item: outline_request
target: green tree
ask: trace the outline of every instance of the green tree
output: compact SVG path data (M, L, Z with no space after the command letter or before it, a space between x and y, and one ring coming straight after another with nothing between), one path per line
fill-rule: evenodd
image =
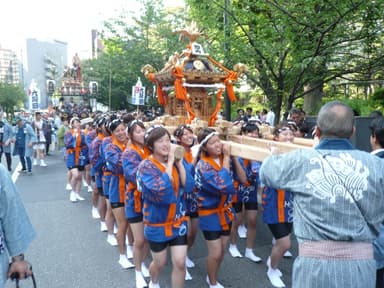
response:
M136 17L138 11L125 11L116 19L111 19L104 22L104 31L101 32L105 49L103 53L96 59L85 61L82 65L87 68L82 70L92 71L84 75L84 79L89 81L93 79L99 83L99 94L96 101L108 106L110 100L112 110L134 108L130 105L131 95L131 87L136 84L138 77L140 77L144 86L151 88L153 84L146 80L140 71L145 64L151 64L155 69L160 70L170 55L177 51L181 50L182 44L177 41L177 36L173 34L172 29L179 26L183 19L182 15L180 10L170 10L164 11L162 1L142 1L143 9L139 14L140 16Z
M16 109L22 107L25 102L27 101L27 97L24 91L19 86L11 84L4 83L0 83L0 100L1 106L3 111L7 113L7 115L13 115L16 107Z
M230 17L230 29L231 57L232 63L241 62L246 63L251 69L247 80L255 87L260 87L279 118L281 108L290 109L295 100L306 96L304 105L309 113L315 112L321 103L324 85L329 82L346 77L374 78L379 68L384 64L383 50L379 40L383 38L383 32L381 28L382 21L379 12L383 10L383 0L375 1L337 1L299 0L294 1L260 0L245 1L232 0L227 12ZM191 17L198 20L202 27L209 27L210 48L217 56L223 50L221 44L224 40L222 16L224 12L224 0L216 0L208 2L196 0L185 0L190 8Z

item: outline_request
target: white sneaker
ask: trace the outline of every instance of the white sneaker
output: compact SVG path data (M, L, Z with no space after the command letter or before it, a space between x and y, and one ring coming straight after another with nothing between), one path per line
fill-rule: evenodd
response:
M214 285L211 284L209 278L207 274L206 278L206 282L209 286L211 288L224 288L223 284L222 286L216 279L216 284Z
M246 229L245 225L239 225L239 226L237 231L239 238L244 238L242 239L246 238L247 234L247 227Z
M277 269L268 268L267 275L271 283L274 287L280 288L285 287L285 285L282 280L281 280L278 272Z
M120 255L120 257L118 262L122 267L122 268L126 269L133 268L134 266L134 264L130 262L126 256L127 255Z
M107 232L108 230L107 226L106 225L105 221L101 221L100 224L100 231L103 232Z
M150 277L149 269L147 268L144 262L142 262L141 265L141 272L144 277Z
M114 234L108 234L107 238L107 242L112 246L116 246L118 245L117 240Z
M186 266L187 268L191 268L195 267L195 265L193 261L187 256L186 259Z
M192 277L187 268L186 267L185 280L188 281L192 280Z
M88 186L87 191L88 193L92 193L93 191L92 187L90 186Z
M92 218L95 219L100 219L100 215L98 209L96 207L92 207Z
M126 255L127 253L127 258L129 259L133 259L133 246L131 245L127 245L127 251Z
M144 288L148 286L148 285L145 280L141 272L139 271L135 271L136 288Z
M246 248L245 253L245 257L252 261L256 263L261 262L261 258L255 255L252 249Z
M77 200L76 193L73 191L71 191L70 194L70 198L69 198L71 202L77 202Z
M75 193L76 195L76 199L80 201L82 201L86 199L82 197L78 194L80 193Z
M229 251L232 257L237 258L241 258L243 257L239 251L236 245L237 244L230 244L229 247Z
M42 167L46 167L47 165L44 160L41 160L40 163L41 168Z
M160 288L160 287L159 283L153 283L152 280L149 282L148 288Z
M34 159L33 163L33 167L34 166L38 165L37 160L38 159Z
M283 257L288 258L292 258L293 256L291 252L287 250L284 254Z
M269 256L266 263L267 267L272 269L271 266L271 261ZM283 274L282 273L278 268L272 270L276 270L278 272L278 276L281 277L282 277Z
M66 190L70 191L71 189L72 191L72 187L69 182L68 184L67 182L66 186Z

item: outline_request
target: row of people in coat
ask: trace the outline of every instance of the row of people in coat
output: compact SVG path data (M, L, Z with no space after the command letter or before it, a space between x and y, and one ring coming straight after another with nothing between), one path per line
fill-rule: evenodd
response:
M113 233L113 222L117 223L117 241L120 254L119 262L124 268L135 266L136 287L160 287L159 276L166 263L167 257L167 247L170 246L173 269L171 277L172 287L184 287L186 272L187 252L192 246L198 230L202 231L208 248L206 281L209 287L223 287L216 278L230 239L232 245L236 244L236 233L244 208L248 227L247 243L245 256L256 263L262 260L252 252L256 235L256 221L258 205L257 194L259 184L258 173L261 163L230 156L230 145L222 143L217 132L211 128L203 129L197 136L197 154L192 156L192 149L195 139L192 129L186 125L179 126L173 135L179 145L184 146L185 154L183 159L175 159L175 147L171 142L172 136L163 126L153 126L147 129L141 121L133 120L127 123L119 118L108 118L103 116L95 120L96 126L95 132L86 134L81 131L79 119L73 118L70 123L72 128L65 134L65 143L67 150L67 166L72 175L72 189L69 199L73 202L84 199L79 195L81 184L81 174L87 164L91 164L91 173L98 196L98 203L101 220L105 220L109 235ZM268 269L267 275L274 287L285 287L281 279L282 274L276 267L290 246L290 235L292 227L292 207L289 192L265 187L262 198L264 223L267 223L276 241L270 257L267 261ZM276 126L276 140L281 141L293 141L293 133L287 125ZM257 125L250 123L244 127L244 134L253 137L258 137ZM130 263L126 256L127 252L126 235L128 235L128 243L133 243L134 264ZM152 259L148 272L144 262L150 251ZM151 276L148 285L145 276Z

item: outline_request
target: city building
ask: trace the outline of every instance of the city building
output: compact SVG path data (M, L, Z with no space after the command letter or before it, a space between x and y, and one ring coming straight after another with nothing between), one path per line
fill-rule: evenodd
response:
M19 85L22 81L21 73L22 71L21 67L21 63L17 57L16 53L14 51L0 47L0 82L2 83L6 83L10 84Z
M31 87L32 82L33 84L40 93L38 103L34 103L33 107L27 107L35 110L40 109L46 109L52 102L51 95L60 83L64 70L67 65L67 43L59 40L43 41L31 38L26 41L27 66L26 64L25 82L27 87ZM30 90L28 94L30 98L32 94ZM29 105L30 106L31 101L28 101Z

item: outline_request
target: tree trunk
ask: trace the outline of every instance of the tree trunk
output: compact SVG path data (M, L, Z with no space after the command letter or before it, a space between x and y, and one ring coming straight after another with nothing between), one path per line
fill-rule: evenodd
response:
M311 91L307 93L306 93L304 97L304 105L303 109L306 113L308 115L316 115L322 105L323 89L324 84L322 80L318 80L320 81L310 83L304 87L304 91Z

